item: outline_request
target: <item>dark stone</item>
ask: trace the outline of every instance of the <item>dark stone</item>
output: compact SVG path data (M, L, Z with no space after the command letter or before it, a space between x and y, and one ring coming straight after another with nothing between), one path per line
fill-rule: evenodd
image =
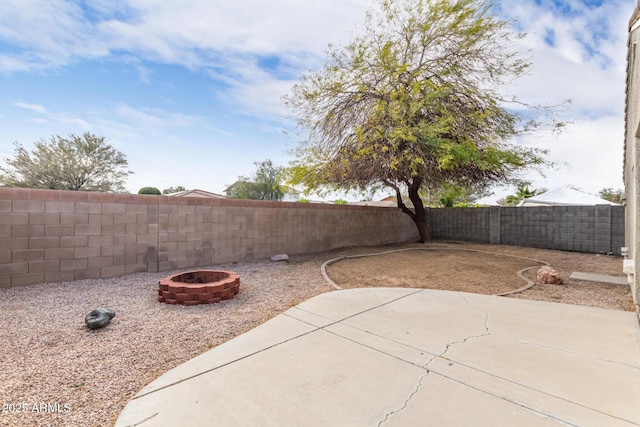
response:
M114 316L115 318L115 311L112 311L114 310L108 308L104 308L100 307L100 308L96 309L102 311L111 319L113 319Z
M102 328L108 325L113 317L115 317L115 313L113 310L106 308L99 308L90 312L85 318L85 323L89 329L97 329Z

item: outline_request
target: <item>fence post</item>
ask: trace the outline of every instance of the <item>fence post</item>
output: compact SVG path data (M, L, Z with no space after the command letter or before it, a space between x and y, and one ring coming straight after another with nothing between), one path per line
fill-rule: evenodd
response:
M501 207L490 207L489 218L489 244L501 244Z
M595 245L594 249L596 253L603 253L607 254L612 252L611 243L611 205L596 205L595 210Z

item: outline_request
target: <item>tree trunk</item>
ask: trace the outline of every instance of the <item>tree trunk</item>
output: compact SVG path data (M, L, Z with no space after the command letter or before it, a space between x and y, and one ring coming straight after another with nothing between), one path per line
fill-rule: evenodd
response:
M400 188L396 185L390 182L386 182L387 185L393 188L396 192L398 207L414 221L419 233L419 243L424 243L430 239L430 234L428 224L426 217L426 211L423 203L418 193L421 184L420 180L417 179L412 182L406 182L408 189L409 197L414 206L414 212L407 208L402 199Z
M427 222L425 221L418 222L417 220L414 220L420 236L418 243L424 243L429 240L430 240L430 236L429 229Z
M419 243L424 243L430 239L430 231L428 225L426 215L426 211L423 202L418 193L419 186L411 185L408 190L410 200L411 200L414 206L415 215L412 218L418 230L420 238L419 239Z

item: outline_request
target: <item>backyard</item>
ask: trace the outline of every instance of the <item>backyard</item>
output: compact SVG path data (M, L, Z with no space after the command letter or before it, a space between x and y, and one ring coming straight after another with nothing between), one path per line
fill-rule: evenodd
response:
M112 425L128 401L145 385L172 368L260 324L310 297L335 290L321 275L320 267L326 261L337 257L407 249L416 249L363 258L343 259L327 267L328 276L340 287L390 286L419 287L491 294L511 291L526 284L515 272L542 264L535 260L549 262L566 281L573 270L621 276L621 258L608 256L516 247L435 241L426 245L404 244L380 247L350 248L317 254L292 256L289 262L258 260L216 266L212 268L238 272L241 278L240 294L218 304L189 307L157 303L157 281L175 272L141 273L115 278L52 284L41 284L18 288L0 289L0 314L3 327L0 331L3 348L0 358L0 399L7 406L0 415L0 425ZM565 285L539 285L509 297L532 299L633 311L629 287L567 280ZM85 327L83 319L88 312L100 305L115 310L116 316L107 328L91 331ZM36 410L42 403L58 408L58 412ZM525 274L535 279L534 269Z

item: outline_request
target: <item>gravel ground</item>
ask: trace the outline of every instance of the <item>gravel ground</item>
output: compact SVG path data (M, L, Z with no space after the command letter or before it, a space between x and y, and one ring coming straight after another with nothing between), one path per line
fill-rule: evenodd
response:
M385 286L398 287L416 287L488 294L497 294L517 289L527 284L514 273L524 268L543 265L538 260L551 264L565 281L565 285L537 285L528 290L508 296L513 298L538 300L630 311L635 311L629 287L568 279L572 272L577 271L626 277L622 272L622 257L498 245L489 245L453 242L433 241L426 245L414 244L396 245L392 248L379 248L378 251L401 249L430 249L426 250L410 250L369 257L341 260L327 267L327 272L336 284L344 288ZM525 271L524 275L535 282L537 268Z
M1 426L111 426L130 398L145 385L172 368L260 324L291 307L313 296L333 289L325 283L320 273L321 258L295 257L288 263L273 263L269 261L253 261L230 265L219 265L211 268L235 271L241 275L240 294L218 304L189 307L157 303L158 280L176 272L144 273L109 279L76 281L71 283L47 284L0 290L0 340L3 344L0 354L0 401L3 405L0 420ZM84 316L96 307L110 307L117 313L110 325L103 329L91 331L84 326Z
M292 257L288 263L263 260L216 266L210 268L235 271L241 275L241 291L234 299L211 305L190 307L166 305L156 302L158 280L177 272L145 273L110 279L77 281L70 283L46 284L0 290L0 340L3 344L0 354L0 426L111 426L128 401L145 385L172 368L262 323L289 308L315 295L334 290L321 278L320 267L324 261L338 256L381 251L416 246L406 244L374 248L350 248L321 254ZM559 287L538 286L516 297L627 309L632 309L629 289L585 282ZM574 270L620 275L621 258L513 247L463 244L457 247L472 248L550 261L565 278ZM116 316L108 327L93 332L84 326L84 316L97 306L115 309ZM434 246L456 246L436 242ZM606 302L616 299L617 305Z

